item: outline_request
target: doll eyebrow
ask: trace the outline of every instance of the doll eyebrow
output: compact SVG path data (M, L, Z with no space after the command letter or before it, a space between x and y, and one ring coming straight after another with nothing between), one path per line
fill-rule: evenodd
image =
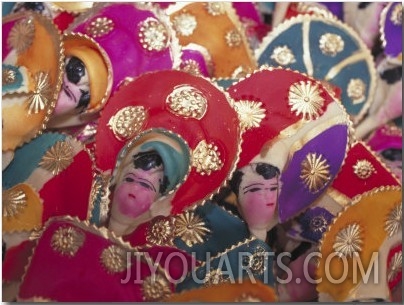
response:
M257 185L261 186L265 184L262 183L254 183L249 185L244 187L243 190L247 190L246 189L251 187Z

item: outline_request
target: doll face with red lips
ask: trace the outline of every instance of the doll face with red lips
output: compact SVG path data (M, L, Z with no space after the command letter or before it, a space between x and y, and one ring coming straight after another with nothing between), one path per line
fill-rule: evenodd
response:
M233 190L237 187L236 192L238 195L238 200L240 213L247 223L250 229L268 230L274 220L276 213L279 189L279 170L275 167L266 163L254 163L246 166L237 172L233 178L231 183Z
M153 202L157 200L160 196L159 190L160 188L160 182L162 181L164 174L162 166L148 171L141 169L132 168L124 175L123 180L117 187L115 190L113 204L116 205L120 213L126 216L135 218L148 210Z

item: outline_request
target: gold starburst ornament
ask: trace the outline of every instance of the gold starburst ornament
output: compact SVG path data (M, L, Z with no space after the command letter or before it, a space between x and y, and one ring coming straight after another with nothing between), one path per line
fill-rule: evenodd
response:
M187 60L185 60L181 66L181 70L188 73L196 76L200 76L202 74L201 71L199 64L195 60L189 59Z
M161 301L165 299L171 295L171 291L169 283L165 277L159 274L155 274L145 278L142 284L142 289L145 301L148 302L156 302Z
M114 22L110 19L106 17L99 17L94 20L87 26L86 31L88 35L95 38L104 36L106 35L114 29Z
M35 32L35 28L33 19L24 19L15 23L9 34L7 42L10 49L14 49L20 54L27 50L32 44L34 38Z
M3 216L8 217L7 218L16 216L17 215L27 206L27 195L21 190L13 189L9 189L11 190L4 190L2 193L3 209L2 207L3 215Z
M181 238L185 242L188 247L192 247L195 244L204 242L204 238L210 231L206 226L205 222L197 215L193 212L187 211L176 217L175 224L175 235Z
M225 34L225 38L226 44L230 47L237 47L241 45L242 41L242 37L240 33L237 29L234 29L229 31Z
M389 237L390 237L402 230L402 207L401 203L400 203L393 208L388 215L386 220L385 223L385 230L387 233Z
M75 256L78 251L82 246L84 242L85 237L83 233L72 227L59 227L54 233L51 240L51 246L54 251L59 253L64 256L72 257Z
M220 269L213 269L206 274L204 281L204 287L209 287L213 285L218 285L216 284L227 282L229 279L225 277Z
M342 229L337 233L333 247L334 251L337 252L338 257L352 257L356 253L360 252L362 248L363 241L361 236L362 232L360 225L355 223L356 224L351 224Z
M241 100L236 102L234 107L238 115L240 122L241 128L247 130L255 127L259 127L261 122L265 117L265 110L262 106L261 102L250 101L246 100Z
M289 88L288 101L289 106L291 106L291 111L296 113L297 116L302 115L302 119L309 121L313 120L319 117L323 113L322 109L324 105L324 100L321 96L322 91L317 84L310 81L301 81L295 83Z
M49 104L51 100L51 93L52 95L50 83L49 74L41 71L36 73L34 77L35 87L34 91L33 91L28 100L28 113L31 114L33 113L36 114L45 109Z
M74 154L73 149L70 143L63 141L58 141L46 152L39 164L41 167L50 172L54 175L58 175L62 171L68 167L73 161Z
M130 263L127 259L127 255L125 251L121 247L114 245L112 245L102 251L101 256L101 263L108 273L116 273L121 272L128 268Z
M329 169L330 167L327 161L321 154L313 153L309 153L303 161L301 165L301 173L300 177L305 185L311 193L317 193L321 189L329 182L330 178L330 173Z
M169 246L173 245L174 231L174 225L170 220L166 219L154 219L147 230L146 235L146 240L153 245L165 246L165 245Z
M363 160L358 160L353 167L354 172L356 176L363 180L365 180L369 178L372 174L376 173L376 171L371 162L365 159L361 159Z
M221 15L225 13L225 9L223 4L220 2L209 2L205 4L207 12L211 15L213 16L217 16Z

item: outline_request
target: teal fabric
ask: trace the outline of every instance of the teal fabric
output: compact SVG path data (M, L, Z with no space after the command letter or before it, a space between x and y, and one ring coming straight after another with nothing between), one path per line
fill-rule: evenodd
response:
M359 42L350 34L345 29L341 28L331 20L328 22L311 20L309 23L309 46L311 58L313 66L313 77L320 80L324 79L328 72L335 66L347 58L359 52L360 48ZM363 59L355 63L348 65L328 81L341 89L341 100L348 113L352 115L358 115L369 98L370 92L372 62L368 63ZM301 22L291 26L286 30L276 36L266 45L264 51L259 55L258 62L259 65L280 66L271 56L275 48L281 46L287 46L293 53L295 58L295 62L283 67L305 73L308 72L305 66L303 58L303 23ZM319 42L322 35L328 33L335 34L340 36L344 42L344 47L342 51L333 56L326 55L322 53ZM351 79L361 79L366 85L365 98L363 102L354 104L347 94L347 88Z
M2 5L2 15L3 17L11 13L13 8L16 3L17 2L3 2Z
M38 166L43 156L56 142L66 140L66 135L55 133L45 133L25 144L21 147L15 150L14 158L7 168L3 171L2 180L2 185L3 189L8 189L27 180L32 173Z
M169 181L167 192L173 189L179 183L180 183L187 173L188 168L190 163L189 153L183 150L183 153L180 153L175 150L169 145L165 143L157 141L152 141L144 144L140 147L142 151L147 151L154 150L159 153L159 154L163 160L164 166L164 173L167 177Z
M6 94L11 92L15 92L15 90L19 89L21 86L23 82L23 77L18 67L11 65L6 65L2 64L2 67L3 71L6 69L14 71L15 78L14 82L8 84L3 82L2 90L2 94Z
M196 244L191 247L187 246L184 241L177 237L174 241L175 246L184 251L194 256L198 261L206 261L206 253L210 253L211 257L216 255L235 244L249 237L249 233L247 225L238 217L231 214L212 201L207 201L203 205L196 208L194 212L205 222L206 226L211 232L204 237L204 242Z
M218 85L226 90L232 85L238 81L237 79L220 79L215 81L217 84Z
M261 281L265 284L273 287L275 282L273 271L273 267L274 253L266 243L258 239L254 239L250 240L245 240L243 244L235 248L228 252L213 258L201 266L188 273L185 279L175 287L178 293L179 292L204 286L208 273L212 273L212 271L219 270L222 274L223 279L232 282L238 282L244 279L257 279Z

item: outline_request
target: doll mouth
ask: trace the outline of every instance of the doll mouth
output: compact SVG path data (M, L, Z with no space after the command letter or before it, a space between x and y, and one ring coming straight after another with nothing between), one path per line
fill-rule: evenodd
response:
M271 207L275 205L274 203L267 203L266 206Z

